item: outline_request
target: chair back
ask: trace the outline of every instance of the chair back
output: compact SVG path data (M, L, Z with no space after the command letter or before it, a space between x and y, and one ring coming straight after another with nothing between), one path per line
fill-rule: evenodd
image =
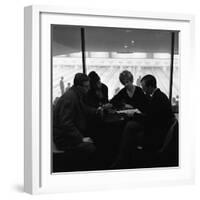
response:
M174 139L178 136L178 120L175 118L173 118L173 119L170 126L168 131L167 132L163 145L159 151L160 153L164 152L172 141Z
M54 142L53 141L53 146L52 147L53 153L57 153L55 154L60 153L64 153L64 151L60 150L58 150Z

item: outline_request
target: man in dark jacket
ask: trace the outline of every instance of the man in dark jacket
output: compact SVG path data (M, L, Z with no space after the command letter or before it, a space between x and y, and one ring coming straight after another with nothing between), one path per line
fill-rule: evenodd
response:
M139 113L137 112L133 114L133 120L131 120L127 123L123 132L121 149L117 160L112 167L115 168L122 168L130 166L131 160L132 160L135 149L140 148L140 149L145 148L149 149L149 151L157 151L162 145L168 129L169 129L170 123L172 121L173 115L170 102L167 96L157 88L156 80L154 76L150 75L145 75L141 80L141 86L148 99L149 99L147 104L145 113Z
M61 97L57 103L54 110L53 119L53 137L55 145L59 150L63 150L65 151L73 149L79 149L87 153L91 153L96 149L91 138L87 136L86 129L87 131L87 120L90 115L95 115L97 110L89 107L85 104L85 100L86 94L89 89L89 80L88 76L82 73L76 73L74 80L74 85L67 91Z
M155 77L151 75L145 75L141 80L141 85L144 92L148 97L149 95L149 104L147 108L148 108L145 115L144 114L145 136L145 141L146 145L147 145L155 149L156 149L160 148L164 141L166 134L167 130L168 130L173 117L174 117L173 114L171 104L168 98L157 86Z

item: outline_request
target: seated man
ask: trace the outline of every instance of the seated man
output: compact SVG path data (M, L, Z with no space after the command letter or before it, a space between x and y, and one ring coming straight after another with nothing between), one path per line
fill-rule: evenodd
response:
M150 151L155 151L162 147L163 142L171 121L173 117L172 109L171 108L171 104L167 96L157 88L156 80L154 76L150 75L145 75L141 80L141 85L144 92L148 97L149 101L146 107L146 113L141 113L137 112L133 114L133 120L129 121L125 127L122 138L122 143L119 155L117 160L112 167L115 168L123 168L129 167L133 157L134 152L137 147L142 148L146 148ZM137 142L141 142L142 137L142 146Z
M90 82L90 88L87 94L87 101L88 105L92 106L93 107L98 108L98 107L107 103L108 103L108 88L105 84L101 82L101 80L99 76L95 71L91 71L88 75Z
M171 122L174 116L172 110L171 102L170 102L168 98L157 86L156 80L154 76L150 75L145 75L141 80L141 85L143 90L145 94L149 96L149 103L148 108L144 117L145 133L145 144L152 148L156 149L160 148L164 141L163 141L169 128Z
M89 115L94 115L97 113L97 109L89 107L85 104L85 100L86 94L89 89L89 80L88 76L82 73L76 73L74 80L74 85L68 90L64 93L58 101L55 107L53 115L53 139L56 146L58 150L68 151L68 150L72 151L81 152L81 155L89 155L95 151L95 147L91 138L87 137L87 132L86 134L88 120L87 120Z

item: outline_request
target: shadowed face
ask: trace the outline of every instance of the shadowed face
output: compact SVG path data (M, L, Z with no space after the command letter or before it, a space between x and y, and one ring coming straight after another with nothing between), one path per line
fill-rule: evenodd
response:
M90 85L89 81L84 81L82 86L80 86L80 87L84 94L86 94L88 91L90 87Z
M146 86L146 85L145 81L142 81L141 84L142 89L145 94L150 95L153 93L154 89L152 86Z
M101 80L97 81L96 85L99 90L101 87L101 81L99 81Z
M123 85L124 85L127 90L128 88L128 90L132 88L132 81L128 80L130 79L126 79L123 81Z

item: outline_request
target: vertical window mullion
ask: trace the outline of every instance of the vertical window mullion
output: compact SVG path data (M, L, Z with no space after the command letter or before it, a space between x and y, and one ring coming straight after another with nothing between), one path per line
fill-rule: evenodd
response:
M173 75L174 61L174 48L175 44L174 46L175 40L175 32L172 32L171 37L171 55L170 59L171 57L170 62L170 79L169 92L169 96L170 102L172 98L172 94L173 80Z
M81 43L82 57L83 72L84 73L86 74L86 69L85 54L85 29L83 28L81 28Z

